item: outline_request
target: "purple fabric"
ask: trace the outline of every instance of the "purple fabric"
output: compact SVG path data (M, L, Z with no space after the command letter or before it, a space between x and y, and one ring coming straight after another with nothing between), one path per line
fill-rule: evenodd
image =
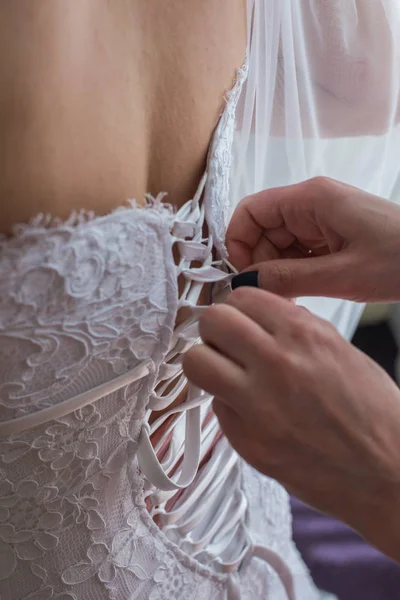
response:
M310 570L313 578L317 586L326 591L336 595L341 600L400 600L400 566L395 563L370 546L351 529L329 517L316 512L296 499L292 499L293 525L295 542Z

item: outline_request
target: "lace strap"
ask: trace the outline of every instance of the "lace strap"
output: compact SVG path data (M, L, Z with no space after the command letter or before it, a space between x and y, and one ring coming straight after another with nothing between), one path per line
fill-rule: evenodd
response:
M157 488L167 491L186 489L193 481L198 471L200 460L201 434L201 415L200 406L210 399L202 394L197 397L192 398L198 390L192 386L189 387L189 409L187 405L181 405L170 411L167 415L163 415L163 420L169 416L181 412L186 412L185 451L183 461L180 471L180 474L176 481L168 476L161 464L151 443L150 438L151 431L148 424L143 425L139 442L138 455L138 462L142 472L146 474L146 478Z
M20 433L43 424L63 417L75 411L94 403L105 396L115 392L145 377L154 370L154 361L148 360L125 374L74 397L57 404L31 414L0 423L0 436L9 436Z

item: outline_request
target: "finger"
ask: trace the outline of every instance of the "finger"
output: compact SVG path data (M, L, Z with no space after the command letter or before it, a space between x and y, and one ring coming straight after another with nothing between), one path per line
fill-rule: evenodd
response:
M259 241L252 251L252 264L269 260L287 258L304 258L313 255L322 255L331 253L324 237L322 233L318 240L312 239L308 239L306 242L299 240L287 230L280 228L281 229L263 231L262 235Z
M243 288L237 289L229 295L226 301L229 305L234 307L248 317L251 321L256 323L265 331L275 337L282 329L287 327L287 323L294 317L303 313L299 307L285 299L263 290L249 287ZM268 350L269 345L272 352L275 347L271 346L270 338L264 336L263 351L263 357ZM308 316L304 314L305 319Z
M261 232L260 238L256 245L252 250L251 255L251 260L250 264L253 263L264 262L262 261L277 259L281 258L281 250L266 236L264 232ZM245 265L249 267L249 263Z
M203 314L199 322L200 335L204 343L211 346L243 368L252 363L254 355L260 352L267 344L272 342L267 331L258 324L232 305L224 304L220 304L211 307Z
M254 218L251 211L253 196L243 200L238 206L233 215L227 231L226 244L230 260L240 272L254 262L253 253L254 249L257 249L258 256L264 249L268 253L262 256L263 261L267 259L272 251L272 257L277 258L276 253L270 241L266 239L263 235L264 226ZM279 226L284 225L281 219Z
M290 247L297 242L296 237L289 231L285 227L281 227L276 229L265 229L263 235L277 248L281 250L286 249Z
M214 396L232 397L243 394L246 388L244 371L239 367L210 347L205 345L198 345L187 352L183 359L183 369L187 377L190 382Z
M298 249L294 247L286 250L283 250L281 253L280 259L300 259L305 258L304 253L301 249Z
M251 423L251 419L247 421L249 414L244 406L237 406L237 410L232 408L230 404L224 399L216 398L213 403L213 410L218 419L221 429L231 445L242 458L261 472L266 473L265 466L271 464L271 457L263 462L262 457L267 458L269 449L267 427L265 429L265 435L261 444L259 440L254 434L254 427ZM251 414L252 419L257 415Z
M309 258L277 260L264 262L248 269L258 271L258 287L262 289L287 298L292 298L304 296L321 296L354 299L356 295L356 289L357 277L360 273L359 268L363 265L358 263L357 257L348 252L345 251L326 256L313 256Z
M272 230L263 232L257 244L252 251L252 264L269 260L285 258L302 258L308 256L310 252L310 249L301 244L296 238L287 232L288 236L283 235L283 230Z
M223 432L231 444L235 446L235 441L243 429L244 423L243 419L228 402L230 401L222 398L215 398L213 404L213 410L218 419Z
M240 271L252 264L252 251L257 245L263 230L276 230L281 231L279 235L279 244L289 239L290 234L298 239L319 239L321 232L316 216L316 211L320 212L339 192L338 186L328 180L314 179L299 184L266 190L248 197L241 201L233 215L227 231L226 242L231 261ZM288 232L283 239L283 228Z

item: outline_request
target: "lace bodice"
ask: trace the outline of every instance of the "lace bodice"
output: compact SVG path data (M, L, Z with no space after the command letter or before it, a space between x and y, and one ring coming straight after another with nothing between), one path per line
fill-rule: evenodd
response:
M197 341L198 298L205 282L225 282L229 277L224 261L224 243L236 104L247 72L241 69L211 144L207 171L194 198L176 214L158 196L141 209L132 204L104 217L76 213L66 222L48 222L44 216L16 229L13 238L0 240L0 600L156 600L222 598L260 598L313 600L316 593L292 545L287 497L281 487L247 468L219 434L218 423L209 410L212 398L190 386L186 403L148 426L151 411L169 407L186 384L181 367L182 354ZM178 309L191 306L193 316L173 330ZM169 418L167 428L154 450L149 436ZM173 259L173 246L178 247L181 259L177 266ZM178 292L178 276L187 281L181 296ZM211 458L200 468L201 461L212 450ZM205 221L210 235L203 240ZM213 260L213 247L221 258ZM202 264L194 269L193 260Z

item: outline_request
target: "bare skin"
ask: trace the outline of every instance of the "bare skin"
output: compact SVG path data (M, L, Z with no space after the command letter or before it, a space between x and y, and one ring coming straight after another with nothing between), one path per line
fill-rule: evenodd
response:
M244 0L170 0L166 2L134 0L43 0L33 3L29 0L3 0L0 9L0 128L2 135L0 146L0 231L10 233L13 224L27 221L40 211L64 218L74 209L89 209L103 215L133 197L141 201L146 193L169 192L169 202L179 205L191 197L196 188L204 168L209 141L221 110L225 91L231 87L236 69L243 62L246 40Z
M227 298L226 303L210 307L200 319L200 332L204 345L195 347L185 356L184 369L192 382L215 396L214 409L223 431L239 454L259 471L276 479L305 502L346 522L389 556L400 562L398 508L400 501L400 479L399 472L400 390L387 374L368 357L345 341L331 324L287 300L296 296L317 295L368 301L400 301L399 268L400 207L357 189L335 181L319 178L292 186L265 191L242 200L233 217L226 236L231 258L237 269L257 271L259 289L240 287Z
M224 93L232 87L237 68L243 64L246 44L245 0L145 0L39 0L4 0L0 6L0 202L0 233L11 234L13 225L26 222L42 211L64 219L74 210L87 209L103 215L133 198L142 203L146 193L168 192L168 203L179 206L193 196L204 170L210 139L224 105Z

